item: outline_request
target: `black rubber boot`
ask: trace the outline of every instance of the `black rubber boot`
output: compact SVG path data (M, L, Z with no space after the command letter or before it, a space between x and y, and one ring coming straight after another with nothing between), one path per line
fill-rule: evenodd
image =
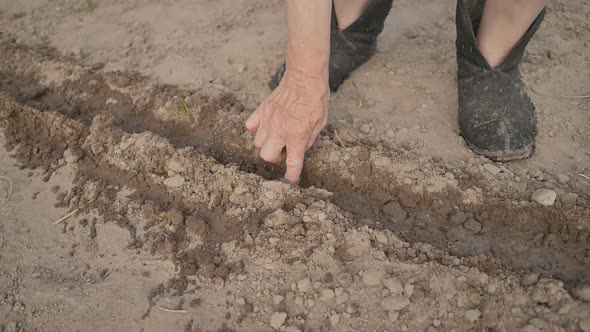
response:
M537 123L535 108L526 92L520 75L519 68L525 48L543 20L545 8L499 67L492 69L479 50L476 37L486 0L458 0L456 18L457 39L456 44L458 70L459 124L460 132L468 145L475 152L496 161L505 161L526 158L534 153L534 143L537 132Z
M333 6L332 14L331 35L331 50L329 69L329 87L334 92L347 76L354 70L367 61L375 54L376 46L376 39L383 29L385 20L387 17L392 6L393 0L373 0L368 6L363 15L349 26L343 30L339 30L336 14ZM278 85L283 77L286 67L284 63L270 80L268 84L270 88L274 90Z

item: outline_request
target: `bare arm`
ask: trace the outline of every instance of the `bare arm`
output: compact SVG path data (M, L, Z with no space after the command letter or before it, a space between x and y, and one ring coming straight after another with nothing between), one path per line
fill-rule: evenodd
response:
M330 33L331 11L332 1L328 0L286 0L288 31L287 70L293 67L319 79L324 79L327 83L330 46Z
M298 183L302 171L305 152L310 148L327 121L329 95L328 78L330 39L331 0L286 0L288 30L287 65L284 77L279 85L261 104L247 121L246 126L251 132L256 133L254 144L260 151L261 158L268 162L279 163L285 158L287 168L285 179L292 184ZM282 154L286 148L286 155Z

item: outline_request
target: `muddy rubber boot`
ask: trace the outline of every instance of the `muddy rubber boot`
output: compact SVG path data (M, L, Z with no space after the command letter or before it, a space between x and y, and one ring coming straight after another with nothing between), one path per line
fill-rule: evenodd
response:
M329 72L329 86L332 91L336 91L338 87L351 72L366 62L375 54L377 37L382 32L385 20L387 17L392 6L393 0L373 0L368 6L362 16L349 26L343 30L339 30L337 18L335 12L334 5L332 11L331 38ZM274 90L283 78L286 68L285 62L268 82L269 87Z
M456 18L457 39L456 44L458 71L459 123L460 133L468 145L474 152L496 161L505 161L526 158L534 153L534 143L537 132L537 123L535 108L526 92L520 75L519 68L525 48L543 20L545 8L539 15L528 30L506 58L503 63L493 70L478 48L476 36L484 9L485 0L458 0Z

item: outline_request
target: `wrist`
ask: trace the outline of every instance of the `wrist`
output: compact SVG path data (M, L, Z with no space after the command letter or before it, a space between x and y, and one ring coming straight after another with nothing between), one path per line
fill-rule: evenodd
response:
M295 48L289 47L287 51L286 60L286 65L287 71L290 71L299 76L304 76L315 79L328 81L329 63L329 49L326 50L322 49L314 49L310 47L306 47L304 52L301 51L303 47Z
M283 79L283 83L301 90L311 91L322 94L329 94L329 83L328 70L311 70L307 68L303 68L296 66L287 64L286 70Z

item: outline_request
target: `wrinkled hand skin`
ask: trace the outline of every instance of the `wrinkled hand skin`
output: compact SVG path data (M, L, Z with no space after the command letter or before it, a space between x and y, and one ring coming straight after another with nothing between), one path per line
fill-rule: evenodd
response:
M298 183L302 172L305 152L312 146L320 132L327 122L329 98L330 93L327 78L307 75L301 71L287 69L284 77L279 85L260 105L246 122L246 128L255 135L254 145L260 150L260 157L264 160L271 163L279 163L285 160L287 168L285 175L285 180L294 185Z

